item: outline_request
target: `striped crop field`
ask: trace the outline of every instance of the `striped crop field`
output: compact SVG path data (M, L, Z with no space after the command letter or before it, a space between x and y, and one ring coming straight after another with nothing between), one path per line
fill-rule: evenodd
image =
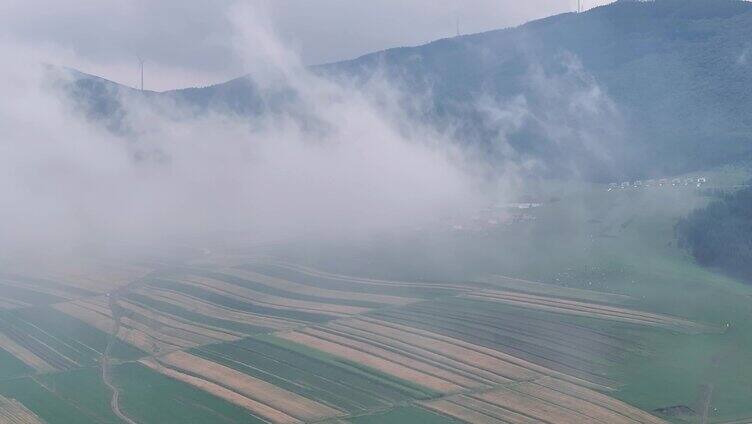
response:
M673 332L689 335L716 330L685 319L633 309L627 296L562 287L494 275L475 282L401 281L342 275L274 259L245 259L211 264L171 266L156 270L139 267L113 267L124 275L135 276L129 281L120 280L105 291L64 281L14 276L0 277L0 283L17 288L12 309L0 312L0 395L7 397L4 413L21 423L29 410L45 421L50 417L67 417L65 422L118 422L120 412L145 423L181 423L194 417L231 423L368 423L387 422L458 423L659 423L663 421L611 397L620 387L619 377L611 369L628 355L642 355L646 348L630 332L608 331L613 328ZM120 407L116 414L110 402L112 385L119 391ZM104 384L102 377L109 362L113 385ZM0 308L8 308L10 296L0 300ZM164 408L150 406L156 398Z
M155 353L169 351L239 338L243 333L232 332L179 319L168 314L156 312L126 300L117 302L118 311L120 315L120 326L117 335L119 339L144 351ZM55 305L56 309L75 317L105 332L111 331L114 325L113 313L105 297L98 297Z
M78 368L97 364L107 345L107 331L98 329L82 321L51 308L25 308L0 314L0 348L13 354L20 360L37 371L44 372ZM119 341L114 346L112 351L115 358L132 359L142 356L143 352Z
M43 424L43 421L21 403L16 400L10 399L0 396L0 422L7 424Z
M636 408L592 390L550 377L546 377L532 381L516 383L492 390L456 395L420 403L425 407L468 423L519 423L596 424L600 423L619 424L662 424L666 422Z
M622 360L627 352L640 352L643 348L637 341L600 330L599 323L569 321L556 314L466 298L451 298L429 303L419 304L400 309L376 311L368 315L391 325L401 325L412 332L430 332L433 338L447 337L484 348L503 352L525 361L604 387L615 388L616 384L608 374L609 367Z
M16 285L53 294L58 294L62 297L68 299L72 296L76 298L85 296L105 293L144 277L151 273L159 265L155 264L135 264L118 260L108 260L89 258L73 262L67 261L62 263L52 262L33 269L28 268L4 270L0 273L0 283L5 284L9 282Z
M54 281L37 278L32 278L9 274L0 274L0 310L5 310L25 307L45 305L78 298L95 294L94 292Z
M244 263L235 267L237 269L246 270L291 281L316 288L357 293L386 294L403 298L417 300L422 300L454 295L471 290L476 287L486 287L491 285L486 283L472 284L464 283L460 284L420 281L394 281L337 274L323 271L304 266L277 260L267 260Z
M145 359L140 362L159 372L202 389L214 395L247 409L254 415L273 422L288 423L302 422L337 417L344 413L321 403L307 398L231 368L186 352L174 352L156 359Z
M254 418L247 410L189 385L156 372L137 362L129 362L113 367L114 382L121 392L120 407L138 423L149 423L172 424L220 422L228 424L259 424L267 421ZM83 368L67 371L9 380L0 381L0 394L11 401L20 403L37 415L41 422L71 424L118 424L122 422L111 410L110 393L104 385L98 368Z
M618 304L629 300L628 296L624 295L602 292L569 287L558 286L517 278L499 275L491 275L478 279L492 286L496 289L507 290L536 295L541 295L554 296L560 298L594 302L611 303Z
M407 399L425 399L437 394L420 386L359 365L355 362L329 355L321 351L313 351L273 336L260 336L242 340L197 348L189 351L193 354L226 366L253 377L326 404L332 408L351 414L362 414L372 410L378 410L388 408Z
M355 319L338 321L325 326L304 328L289 332L277 333L279 337L358 362L388 374L418 383L433 390L443 394L482 389L512 382L529 380L549 375L567 379L582 385L607 387L604 381L594 381L560 372L507 353L437 333L390 322L364 317Z
M549 296L537 295L507 291L489 290L476 291L466 295L468 298L508 304L526 308L557 313L604 319L649 326L654 326L691 334L713 331L712 328L685 319L641 311L598 303L578 301Z

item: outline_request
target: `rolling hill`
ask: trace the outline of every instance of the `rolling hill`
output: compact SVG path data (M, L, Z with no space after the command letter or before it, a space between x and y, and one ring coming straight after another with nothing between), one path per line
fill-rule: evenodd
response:
M567 13L527 23L523 26L439 40L422 46L390 49L342 62L311 67L317 74L365 84L384 75L412 99L421 99L419 108L409 109L414 117L451 133L458 142L475 147L484 157L499 164L508 159L535 163L532 171L546 175L600 180L670 175L752 158L752 24L752 3L732 0L659 0L649 2L621 1L580 14ZM295 97L293 91L268 92L259 88L250 75L212 86L144 94L150 97L167 98L189 105L198 114L210 108L224 109L249 117L270 110L283 110ZM111 118L118 116L118 99L112 95L117 84L81 74L70 89L77 99L86 103L89 116Z

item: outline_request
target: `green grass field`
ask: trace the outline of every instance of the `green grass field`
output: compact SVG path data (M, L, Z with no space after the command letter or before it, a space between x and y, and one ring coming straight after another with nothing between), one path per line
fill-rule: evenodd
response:
M137 363L128 363L114 367L114 382L121 390L120 400L123 411L139 423L160 424L191 424L214 423L231 424L238 423L249 424L265 422L251 415L243 409L198 389L155 372Z
M0 394L7 397L17 399L41 418L49 423L72 424L116 424L120 422L109 408L109 393L101 381L98 368L88 368L60 373L46 375L32 378L28 377L0 381Z
M157 373L137 363L127 363L113 367L113 381L120 391L120 404L123 411L138 422L148 424L215 423L263 423L243 409L190 386ZM102 382L99 368L86 368L30 378L26 377L0 381L0 394L18 400L49 423L72 424L117 424L121 422L110 410L111 393Z
M707 203L709 199L693 187L619 190L607 193L605 185L557 185L535 193L546 204L534 212L537 221L479 234L450 233L391 236L377 243L347 249L332 247L333 253L314 252L310 247L291 248L283 252L290 260L343 273L359 272L370 277L440 281L478 281L491 273L543 282L553 285L630 295L624 306L636 309L677 316L718 328L718 332L690 335L664 330L573 317L561 318L627 341L623 354L608 361L604 375L620 384L619 389L610 395L646 410L675 405L686 405L697 410L699 397L704 385L712 385L710 416L712 422L752 417L752 286L712 270L699 267L686 252L675 245L674 224L691 210ZM441 300L433 308L436 319L414 313L398 316L393 309L381 316L408 320L427 327L464 336L461 327L447 324L441 313L451 311L456 300ZM721 186L731 186L747 179L746 172L722 170L709 178ZM475 311L481 311L484 305L467 303ZM500 312L506 307L496 304L487 306ZM466 328L465 337L477 337L470 328ZM431 309L431 302L413 309ZM545 316L528 310L525 314Z
M16 377L32 373L34 370L30 367L8 352L0 348L0 379L4 379Z
M671 193L662 200L660 192L600 194L592 202L613 202L609 212L593 207L591 215L600 216L603 221L594 232L605 231L617 237L593 237L591 241L577 240L586 254L560 268L567 270L567 276L562 276L560 271L538 269L528 272L525 276L555 283L564 280L573 285L627 294L633 298L629 305L640 309L678 316L719 327L724 331L714 334L689 335L640 328L624 329L618 327L610 329L637 339L647 350L647 354L630 353L613 369L624 386L614 396L647 410L681 404L696 408L702 385L712 384L711 416L715 421L749 417L752 413L752 365L752 287L718 273L699 267L685 252L674 246L673 226L676 219L706 200L691 192Z
M385 423L436 424L456 424L458 421L434 413L418 407L401 407L387 412L353 418L348 421L354 424L381 424Z

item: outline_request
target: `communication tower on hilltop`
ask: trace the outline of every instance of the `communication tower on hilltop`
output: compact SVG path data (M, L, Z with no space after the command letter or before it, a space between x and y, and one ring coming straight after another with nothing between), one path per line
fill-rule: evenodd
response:
M144 62L145 62L139 55L138 59L140 67L140 90L143 91L144 89Z

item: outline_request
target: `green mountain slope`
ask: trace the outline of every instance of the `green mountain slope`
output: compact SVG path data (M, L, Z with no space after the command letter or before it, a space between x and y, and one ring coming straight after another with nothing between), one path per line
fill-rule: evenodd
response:
M412 99L421 100L410 111L413 117L454 133L454 138L500 166L507 160L531 162L531 172L600 180L670 175L752 158L752 10L752 3L733 0L659 0L649 2L621 1L579 14L569 13L531 22L520 27L440 40L421 46L386 50L348 61L314 67L317 73L362 84L385 75ZM248 116L271 111L282 111L297 99L293 91L263 92L247 76L223 84L147 95L174 99L190 105L199 113L213 106ZM117 108L100 98L108 92L78 83L77 97L87 99L95 114L112 116Z

